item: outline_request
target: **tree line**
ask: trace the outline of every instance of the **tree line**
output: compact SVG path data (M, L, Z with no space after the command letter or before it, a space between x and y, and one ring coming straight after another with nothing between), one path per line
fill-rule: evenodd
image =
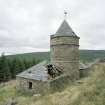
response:
M7 59L7 58L3 53L2 56L0 58L0 83L3 82L10 81L8 80L15 79L17 74L23 71L36 64L40 61L38 60L36 60L34 59L30 61L24 60L26 59L22 60L21 60L17 58L15 58L12 60Z

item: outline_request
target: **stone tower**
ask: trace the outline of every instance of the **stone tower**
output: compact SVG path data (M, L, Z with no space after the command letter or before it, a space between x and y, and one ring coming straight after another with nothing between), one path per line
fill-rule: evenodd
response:
M51 63L53 64L62 70L63 73L68 75L72 78L74 79L78 79L79 77L79 37L76 35L68 24L66 20L64 20L58 30L54 35L51 35L50 40L51 57Z

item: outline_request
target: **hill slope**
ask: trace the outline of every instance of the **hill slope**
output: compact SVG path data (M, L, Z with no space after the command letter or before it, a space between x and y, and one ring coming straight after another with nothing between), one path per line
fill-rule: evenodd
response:
M15 87L15 81L12 81L5 84L5 86L0 85L0 105L2 105L4 100L8 98L9 97L14 97L16 99L17 103L17 105L105 105L105 64L97 64L99 65L94 65L92 69L93 70L90 74L89 77L84 78L69 85L61 92L56 92L56 93L38 97L26 95L21 93L17 93Z
M11 59L18 58L22 60L24 59L29 60L35 59L42 60L48 59L49 61L50 57L50 53L48 52L33 52L35 53L30 53L20 54L7 56L8 59ZM98 58L102 58L105 57L105 50L80 50L80 60L85 62L89 62L94 60Z

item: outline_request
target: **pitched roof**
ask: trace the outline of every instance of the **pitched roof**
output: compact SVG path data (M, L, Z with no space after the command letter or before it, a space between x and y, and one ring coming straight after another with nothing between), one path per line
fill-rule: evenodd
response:
M85 70L85 69L89 67L84 64L85 63L79 62L79 69L81 70Z
M76 36L76 35L72 29L69 25L66 20L64 20L61 25L57 31L55 35L58 36L63 36L61 35L68 36Z
M48 75L46 71L46 67L45 66L50 63L46 62L48 61L44 61L40 63L34 66L33 66L30 68L17 75L17 77L23 77L23 78L36 80L43 81L48 81ZM85 70L87 68L84 64L80 62L79 65L79 69L82 70L80 69Z
M34 66L33 66L25 71L24 71L21 73L15 76L20 77L21 77L29 79L38 80L43 81L47 81L47 76L45 64L46 66L47 62L48 61L44 61L40 63Z

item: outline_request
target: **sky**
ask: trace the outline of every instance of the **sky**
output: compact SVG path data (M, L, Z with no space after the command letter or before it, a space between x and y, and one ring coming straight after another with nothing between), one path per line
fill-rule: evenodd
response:
M104 50L105 50L105 0L0 0L0 53L4 52L7 54L14 54L21 53L34 52L49 51L50 49L50 35L54 34L57 30L64 19L64 11L68 11L67 20L69 24L75 32L80 38L80 49Z

